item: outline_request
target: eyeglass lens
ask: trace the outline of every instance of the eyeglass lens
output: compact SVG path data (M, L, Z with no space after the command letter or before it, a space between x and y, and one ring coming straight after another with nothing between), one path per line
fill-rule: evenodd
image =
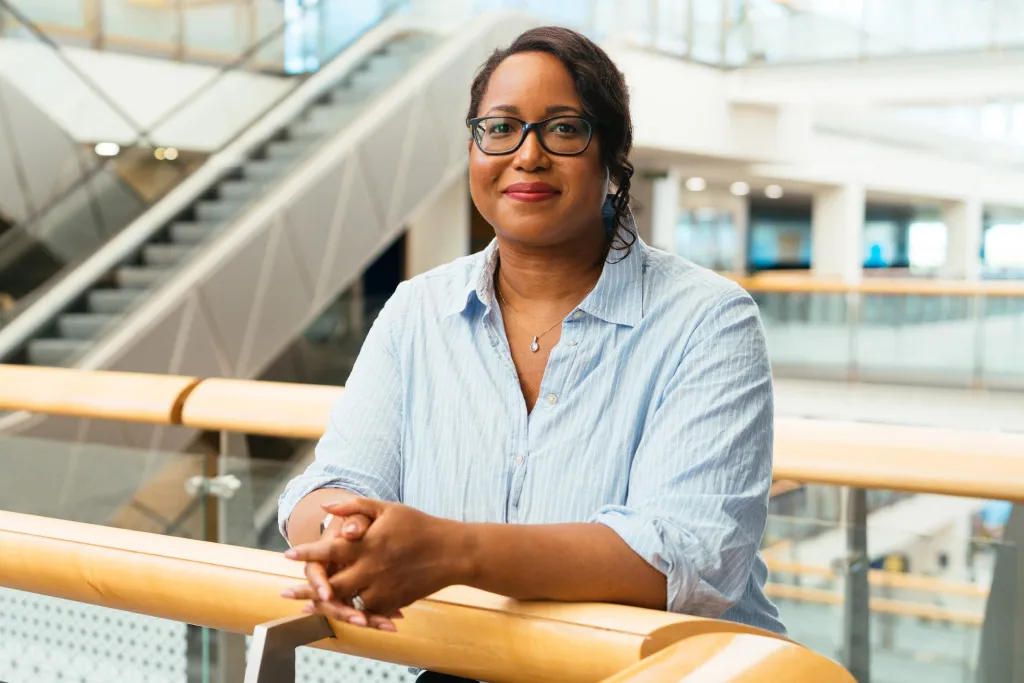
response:
M579 154L586 148L591 136L591 126L586 120L578 117L559 117L542 122L537 131L545 148L551 153L565 155ZM524 138L524 124L517 119L506 117L487 117L478 122L474 130L474 136L478 145L483 152L491 154L507 153L516 148Z

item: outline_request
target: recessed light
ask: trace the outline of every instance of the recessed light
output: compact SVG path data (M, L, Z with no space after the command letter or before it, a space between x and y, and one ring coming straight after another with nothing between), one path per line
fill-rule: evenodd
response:
M701 177L690 177L685 183L686 189L695 192L699 192L705 190L707 186L706 180Z
M158 160L164 160L166 152L165 148L159 147L154 150L154 157Z
M771 184L765 187L764 192L765 196L770 199L777 199L781 198L784 194L783 188L780 186L775 184Z
M732 183L730 187L730 191L733 195L740 196L744 196L748 195L750 191L750 187L748 183L741 181L737 181Z
M117 155L120 151L120 147L117 143L111 142L100 142L95 145L94 150L97 155L107 157L112 157Z
M172 161L178 158L179 154L178 149L171 147L167 147L165 150L165 158Z

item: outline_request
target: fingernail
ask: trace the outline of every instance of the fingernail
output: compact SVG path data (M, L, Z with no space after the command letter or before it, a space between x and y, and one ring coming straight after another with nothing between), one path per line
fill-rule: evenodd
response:
M378 626L378 630L393 632L398 632L394 624L388 623L383 623Z
M285 552L285 557L288 559L293 559L293 560L297 558L298 554L294 549L290 549Z
M280 595L285 598L295 598L296 594L294 590L290 589L285 589L287 590L282 591Z
M343 531L347 533L355 533L357 530L357 525L354 523L348 523L343 526Z
M349 623L354 625L361 626L367 626L366 618L361 615L354 615L348 618Z
M331 592L328 588L321 586L318 591L320 598L324 601L328 601L332 598Z

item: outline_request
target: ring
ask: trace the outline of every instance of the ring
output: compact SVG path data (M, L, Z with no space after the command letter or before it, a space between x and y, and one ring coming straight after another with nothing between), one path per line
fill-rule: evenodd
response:
M366 612L367 608L365 603L363 599L357 594L353 595L351 599L352 605L355 609L361 612Z

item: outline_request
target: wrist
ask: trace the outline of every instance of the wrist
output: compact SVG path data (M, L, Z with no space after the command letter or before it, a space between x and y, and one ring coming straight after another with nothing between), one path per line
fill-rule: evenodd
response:
M480 553L480 538L479 533L481 525L463 522L449 522L450 527L443 530L448 543L444 553L450 560L450 571L453 584L474 586L481 570Z

